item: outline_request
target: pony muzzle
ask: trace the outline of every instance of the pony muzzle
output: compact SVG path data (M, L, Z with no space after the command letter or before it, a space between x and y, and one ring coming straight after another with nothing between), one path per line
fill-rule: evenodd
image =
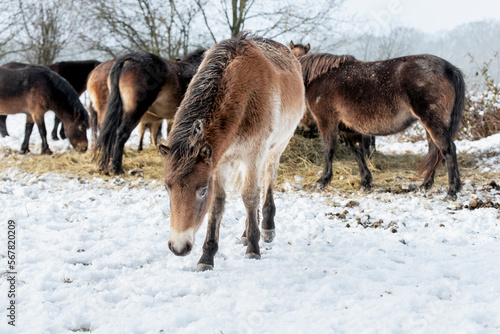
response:
M168 242L168 246L171 251L177 256L184 256L189 255L193 247L194 241L194 232L193 228L183 232L179 232L171 231L170 238Z

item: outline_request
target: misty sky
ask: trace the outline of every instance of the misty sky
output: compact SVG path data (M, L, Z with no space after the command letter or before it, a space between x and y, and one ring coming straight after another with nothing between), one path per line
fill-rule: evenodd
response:
M419 29L425 32L432 33L437 32L444 29L449 30L462 23L487 19L495 19L500 20L500 1L498 0L425 0L372 0L368 1L364 0L346 0L345 5L348 12L355 14L361 19L365 20L374 28L384 28L387 24L405 25Z

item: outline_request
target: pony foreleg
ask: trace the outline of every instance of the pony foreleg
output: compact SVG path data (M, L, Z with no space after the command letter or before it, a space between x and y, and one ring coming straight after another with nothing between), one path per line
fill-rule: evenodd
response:
M161 139L161 133L159 137L159 135L162 122L162 120L158 121L154 121L150 123L150 136L151 142L155 148L156 147L157 147Z
M7 130L6 123L7 116L5 115L0 115L0 135L3 137L9 136L9 134Z
M47 138L47 132L44 120L43 113L42 116L35 120L36 123L41 137L42 143L42 147L41 154L46 154L51 156L52 152L49 148Z
M207 232L203 247L203 253L197 265L199 271L212 270L214 266L214 256L218 250L219 236L219 231L220 225L224 211L226 195L223 184L220 179L216 178L214 184L215 188L214 191L214 197L212 200L208 221Z
M54 125L51 134L53 140L59 140L59 138L57 134L58 128L61 123L61 120L56 116L54 116ZM61 125L60 135L61 139L65 139L66 137L63 125Z
M29 140L34 126L34 122L31 116L29 115L27 115L26 123L25 128L25 136L22 144L20 152L23 154L24 154L30 151L29 148Z
M327 129L322 129L320 126L320 130L323 138L324 144L324 167L322 175L317 182L319 186L323 188L327 186L330 182L333 176L332 165L333 160L337 144L338 130L330 131Z
M348 145L352 151L354 156L355 161L357 162L360 173L361 179L361 187L365 188L366 190L370 190L372 186L372 182L373 178L371 173L367 166L365 157L366 155L366 150L365 146L367 139L371 138L357 133L351 133L343 132L344 136Z

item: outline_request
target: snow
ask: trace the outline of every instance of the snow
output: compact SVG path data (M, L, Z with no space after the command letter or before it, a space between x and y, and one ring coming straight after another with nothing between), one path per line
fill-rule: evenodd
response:
M7 272L2 268L0 284L1 333L62 333L88 329L95 333L473 333L498 333L500 329L500 241L499 210L492 208L469 210L465 207L473 197L500 203L500 191L476 186L467 181L456 202L444 202L445 188L437 188L428 193L393 194L389 193L310 193L302 191L276 192L276 238L272 244L261 243L262 261L244 259L245 247L238 242L244 227L245 209L238 194L229 194L220 233L220 243L213 271L195 272L205 234L206 221L198 233L192 253L186 257L177 257L168 250L169 224L169 201L161 181L148 183L117 178L84 180L72 176L49 173L37 177L14 167L0 170L1 231L7 231L8 220L15 220L17 227L17 312L16 328L7 324L8 290ZM7 124L12 137L0 138L0 149L19 150L22 140L24 116L9 116ZM471 153L500 152L500 134L475 142L458 142L457 149ZM426 143L406 144L377 140L377 149L386 152L426 152ZM61 152L71 149L67 140L56 142L49 140L50 149ZM4 269L7 265L7 234L3 232L0 253ZM481 163L497 172L499 161L487 153ZM40 139L36 130L32 134L32 152L39 152ZM46 116L49 130L51 116ZM137 143L137 133L130 140Z

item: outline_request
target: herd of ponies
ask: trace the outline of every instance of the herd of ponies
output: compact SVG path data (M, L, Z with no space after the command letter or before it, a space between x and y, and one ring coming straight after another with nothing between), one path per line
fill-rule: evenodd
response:
M461 186L454 137L458 129L464 108L465 86L462 72L444 59L430 55L415 55L380 61L362 62L351 56L309 52L309 45L290 43L290 49L275 41L244 32L237 37L220 42L208 50L198 50L181 59L168 60L146 52L134 52L120 58L107 61L69 61L43 66L9 62L0 68L0 134L7 136L6 118L8 114L23 113L27 115L25 136L20 153L29 152L29 139L35 122L42 138L42 154L50 154L43 114L52 109L57 119L51 136L58 140L58 124L64 125L59 134L63 138L67 137L76 150L84 152L88 149L87 129L92 128L94 158L101 172L118 175L124 173L122 162L124 147L133 130L139 125L141 150L145 128L149 127L152 140L165 159L164 180L170 198L171 226L168 246L175 255L184 256L191 252L197 231L208 212L207 232L198 266L199 270L213 269L219 238L219 229L224 211L227 184L236 172L247 216L242 238L247 258L260 259L259 239L270 243L275 236L273 189L280 158L299 123L315 120L324 143L324 171L317 182L320 187L326 187L332 179L332 162L336 149L339 130L343 134L359 167L362 187L370 189L373 178L365 160L367 153L366 144L372 136L399 133L419 119L428 134L429 151L418 170L425 173L422 188L428 189L433 185L436 169L446 160L449 184L447 199L455 200ZM160 143L159 129L163 119L167 120L167 142ZM79 97L86 89L90 97L89 113L81 103ZM261 228L259 230L259 212L262 189L263 193Z

